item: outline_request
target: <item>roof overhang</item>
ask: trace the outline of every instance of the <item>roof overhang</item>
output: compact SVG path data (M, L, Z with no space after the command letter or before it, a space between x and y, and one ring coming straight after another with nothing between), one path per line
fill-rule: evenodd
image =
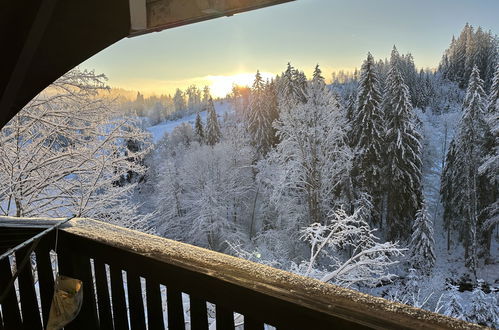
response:
M2 51L0 65L0 128L4 126L18 111L47 86L66 72L103 49L123 38L162 30L224 16L229 16L242 12L282 3L294 0L84 0L32 0L28 1L3 1L0 5L0 18Z

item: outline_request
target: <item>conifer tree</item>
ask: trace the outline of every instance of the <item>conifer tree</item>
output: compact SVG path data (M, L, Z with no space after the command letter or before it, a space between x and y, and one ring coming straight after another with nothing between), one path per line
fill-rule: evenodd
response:
M369 194L373 198L374 212L381 213L382 176L383 164L384 120L381 105L381 95L379 91L379 82L374 60L371 54L368 53L367 59L362 65L356 105L356 110L352 116L351 127L351 144L355 154L353 164L352 174L354 182L355 189Z
M410 250L410 260L412 267L419 270L425 274L429 274L434 265L436 260L435 249L435 244L433 236L433 225L424 203L420 210L416 214L416 218L413 227L413 232L411 237Z
M202 102L205 108L208 104L211 97L210 92L209 86L204 86L203 91Z
M492 236L494 229L499 222L499 62L498 62L491 86L486 108L485 118L487 125L484 140L484 147L482 160L478 170L479 174L479 197L480 203L479 226L482 232L479 238L479 243L480 247L479 256L487 262L490 255Z
M175 94L173 98L174 105L175 109L175 111L184 111L186 108L186 103L185 99L184 94L180 89L177 89Z
M214 101L210 98L208 103L207 116L206 133L205 138L208 145L212 146L216 144L220 141L221 135L220 127L218 121L213 102Z
M247 113L248 129L252 137L253 143L260 154L264 156L270 149L273 143L275 136L275 132L272 123L276 116L271 112L274 110L272 107L273 96L269 92L270 87L264 83L259 71L257 71L253 85L250 92L250 103Z
M456 154L456 149L454 139L450 143L448 151L445 158L445 165L442 172L441 181L440 195L443 206L443 217L444 227L447 231L447 250L450 250L451 240L451 232L457 228L455 219L457 215L456 211L453 207L454 190L460 185L458 183L453 181L454 166Z
M304 104L306 101L306 97L307 81L306 77L304 73L299 71L292 67L289 62L286 69L279 78L277 85L277 93L280 107L288 108L299 102Z
M411 225L415 215L421 204L421 170L422 166L421 155L420 135L415 126L415 120L407 86L406 86L398 69L399 56L395 46L392 52L383 103L385 119L387 126L385 141L386 157L386 165L385 176L387 180L384 190L386 201L386 212L385 217L388 228L388 240L394 240L399 238L404 239L409 238Z
M452 206L458 213L461 225L463 231L462 235L464 240L466 265L474 272L476 270L477 262L477 239L480 234L478 231L478 220L480 203L479 196L480 192L478 168L484 152L484 138L487 131L487 124L485 118L486 97L483 88L483 81L476 65L472 71L464 102L462 116L455 139L456 151L452 174L453 182L459 182L459 188L455 190L453 196L454 202Z
M201 145L204 141L204 129L201 117L199 111L196 116L195 123L195 134L196 138Z

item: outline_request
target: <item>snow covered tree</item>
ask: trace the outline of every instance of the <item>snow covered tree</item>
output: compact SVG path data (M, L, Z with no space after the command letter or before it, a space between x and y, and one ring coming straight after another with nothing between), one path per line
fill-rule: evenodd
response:
M476 65L481 74L481 79L484 80L484 86L488 88L491 85L495 67L499 61L497 50L499 46L499 39L490 32L485 32L480 26L476 30L470 24L466 23L458 38L453 38L449 47L445 52L439 67L439 70L445 78L458 83L461 88L465 88L469 80L474 66Z
M314 276L326 282L330 281L336 284L348 287L357 284L373 286L383 281L391 280L396 276L388 272L389 267L397 263L393 258L402 255L403 250L391 242L379 243L379 239L374 234L375 230L372 230L362 216L365 212L361 209L356 210L351 216L344 211L340 209L331 213L327 220L324 224L316 223L310 225L301 230L302 238L310 243L310 258L294 270L306 276ZM328 261L322 268L318 263L321 258Z
M467 321L490 327L496 327L499 323L499 307L496 299L492 296L489 300L485 294L482 290L483 280L478 280L477 287L472 291L471 305L469 310L466 315Z
M277 106L275 98L275 90L272 83L265 84L258 70L257 71L253 85L250 91L250 100L246 115L248 124L248 129L252 136L254 145L262 156L265 156L273 145L275 141L275 130L272 126L273 121L277 118Z
M34 216L66 216L70 214L100 219L139 229L142 221L135 206L130 203L128 199L138 183L130 178L130 175L142 176L146 169L141 159L150 151L149 134L139 129L135 120L120 116L113 104L98 96L99 91L106 90L104 75L97 75L92 71L81 71L76 69L68 72L52 84L48 89L37 96L0 131L0 154L3 161L0 164L0 212L5 215L33 217Z
M331 208L345 203L342 189L345 182L349 177L351 162L351 151L346 141L347 125L339 104L326 85L318 67L314 73L314 78L307 85L307 103L297 103L290 108L281 108L280 118L275 125L281 141L262 164L269 164L275 168L271 177L272 194L270 198L279 211L279 218L286 222L291 227L324 222Z
M452 213L457 216L453 220L458 222L465 250L465 256L466 264L474 274L476 270L478 253L477 240L482 234L479 222L479 214L482 202L480 195L480 177L478 171L479 166L484 154L484 142L488 126L485 118L486 98L483 88L483 81L480 77L477 66L473 68L463 106L462 117L458 127L458 131L454 139L453 161L447 163L446 174L452 182L460 184L453 186L451 191L445 191L446 194L451 193L450 202L446 206L453 209Z
M195 133L196 139L201 145L204 141L204 137L205 139L204 133L204 129L201 117L199 111L196 115L195 124Z
M202 104L203 102L204 107L208 107L207 106L211 97L210 90L209 86L204 86L203 91L202 100Z
M409 92L397 67L400 58L395 47L392 52L383 103L384 114L387 125L385 141L386 159L386 167L385 176L387 181L384 190L386 201L386 212L385 217L388 229L388 240L394 240L398 238L407 239L410 234L410 229L416 212L420 207L422 197L421 192L421 170L422 166L421 155L420 135L415 126L415 118L409 96Z
M433 225L424 203L419 211L416 213L416 217L413 228L410 245L410 262L412 267L420 271L424 274L429 274L435 263L436 259L435 248L435 244L433 236Z
M481 256L487 260L490 255L492 233L494 229L499 223L499 62L498 62L491 88L488 103L486 118L489 130L486 133L484 149L484 156L481 164L479 168L481 197L483 207L480 216L480 220L483 232L483 234L480 240L482 249Z
M456 286L451 285L447 294L447 300L443 308L443 314L451 317L460 319L464 319L465 313L464 309L462 305L458 290Z
M177 89L173 98L174 106L176 112L180 112L185 110L187 106L186 105L186 101L184 95L184 93L179 89Z
M306 102L306 88L307 80L304 74L292 67L289 62L285 71L278 78L276 82L277 84L277 90L279 105L283 107L289 107L298 102Z
M381 105L381 95L379 91L379 83L374 60L371 54L368 53L367 60L362 64L361 73L356 103L357 107L352 116L351 127L351 144L354 151L354 157L352 173L354 184L356 190L365 192L374 198L374 213L371 218L375 218L375 214L381 214L382 202L383 159L384 137L384 120ZM375 223L380 223L380 221L375 221Z
M201 103L201 91L194 85L190 85L187 89L185 94L187 95L187 108L191 110L197 109L200 107Z
M212 146L219 142L221 137L221 133L220 128L218 121L217 116L213 102L211 97L208 103L207 114L207 119L205 135L205 140L208 145Z

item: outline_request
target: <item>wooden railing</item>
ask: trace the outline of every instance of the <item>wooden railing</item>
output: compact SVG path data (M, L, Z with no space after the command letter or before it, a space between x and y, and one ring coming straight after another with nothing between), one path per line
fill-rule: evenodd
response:
M204 249L88 219L73 219L59 231L57 257L60 273L83 281L84 299L82 309L77 317L66 329L202 329L209 329L209 320L215 319L217 329L235 329L235 314L241 329L263 329L266 324L282 329L344 329L348 328L411 329L458 329L481 328L475 325L329 284L237 258ZM47 321L54 285L53 263L50 257L55 241L55 231L42 239L34 251L34 260L20 273L18 284L1 305L0 329L42 329ZM19 241L41 230L33 220L16 220L0 217L0 242L5 242L9 236ZM4 292L12 274L9 259L0 261L0 292ZM21 260L27 252L28 247L16 253L16 259ZM35 284L33 271L38 280Z

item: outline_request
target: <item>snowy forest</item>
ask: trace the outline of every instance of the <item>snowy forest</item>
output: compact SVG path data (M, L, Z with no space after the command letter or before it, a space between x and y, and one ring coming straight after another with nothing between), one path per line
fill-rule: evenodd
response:
M252 86L235 86L226 98L212 100L209 87L178 89L173 96L147 97L139 93L134 101L103 97L109 90L105 75L78 69L68 72L33 100L0 131L0 214L21 217L74 215L93 218L218 251L385 298L491 327L499 327L499 38L493 33L467 24L457 37L453 37L437 69L419 69L411 53L401 54L394 45L389 59L376 59L369 52L357 71L336 73L331 77L324 77L318 64L310 77L289 62L282 73L267 81L257 71Z

